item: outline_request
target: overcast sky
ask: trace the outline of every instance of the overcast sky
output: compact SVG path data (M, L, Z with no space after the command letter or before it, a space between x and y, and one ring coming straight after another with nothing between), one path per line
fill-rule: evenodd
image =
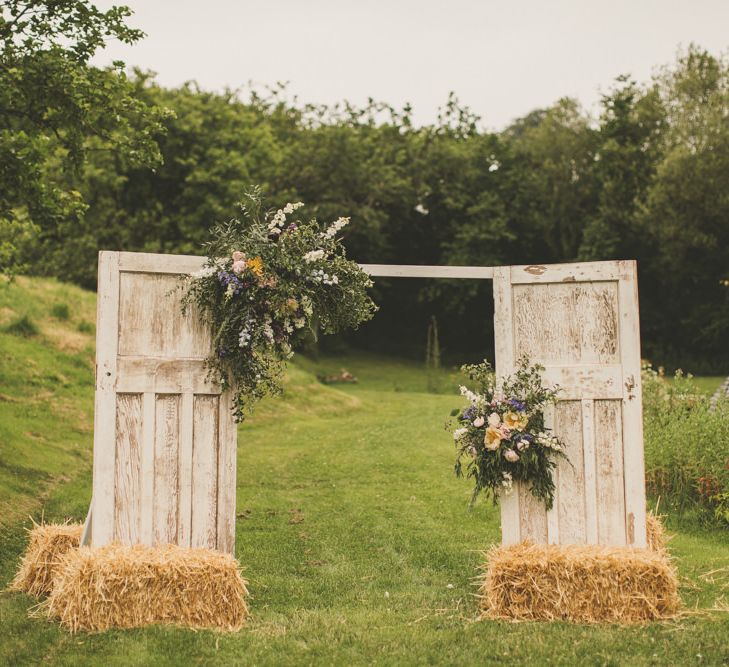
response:
M729 48L729 0L355 0L116 0L135 10L130 24L147 32L147 37L133 47L112 43L95 62L102 65L117 59L155 71L161 84L172 87L194 79L205 89L239 88L249 82L268 85L284 80L301 102L331 103L345 99L362 105L370 96L398 107L410 101L418 123L432 122L451 90L480 117L485 128L499 129L533 109L549 105L561 96L576 96L590 111L616 76L626 72L645 82L657 66L674 61L678 47L694 42L718 55ZM97 1L99 8L116 3Z

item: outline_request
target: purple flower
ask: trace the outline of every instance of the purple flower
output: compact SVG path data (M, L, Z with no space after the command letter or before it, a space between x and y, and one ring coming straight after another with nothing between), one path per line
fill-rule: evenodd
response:
M462 413L461 421L472 421L476 416L476 410L475 406L471 405Z
M514 410L519 411L524 411L526 407L524 402L512 398L507 401L508 403Z

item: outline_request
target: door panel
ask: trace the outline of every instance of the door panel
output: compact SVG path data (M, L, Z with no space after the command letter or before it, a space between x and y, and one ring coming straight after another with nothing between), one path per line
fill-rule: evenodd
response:
M221 393L219 385L209 380L204 362L211 345L209 332L200 323L194 311L181 315L178 274L191 272L202 266L203 258L135 253L101 252L100 257L97 326L97 379L94 449L94 481L91 543L98 546L110 542L156 544L175 543L184 546L203 546L229 552L234 551L236 430L229 410L230 396Z
M570 462L561 461L555 473L556 496L553 509L549 512L519 484L511 495L502 498L502 541L508 545L526 539L542 543L586 543L645 546L645 508L636 262L621 261L547 266L539 265L494 268L496 352L496 375L501 378L513 373L521 356L545 366L545 382L562 387L557 405L546 414L547 424L564 440Z

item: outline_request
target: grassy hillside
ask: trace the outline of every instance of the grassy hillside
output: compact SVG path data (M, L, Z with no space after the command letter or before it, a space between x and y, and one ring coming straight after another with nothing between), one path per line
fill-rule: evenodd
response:
M266 402L239 431L237 553L251 583L253 619L249 627L231 636L162 627L71 636L53 624L26 616L34 601L24 595L4 593L0 596L0 664L118 665L243 664L586 664L590 665L721 664L728 658L729 615L725 612L729 590L729 537L717 532L678 532L671 544L680 568L683 600L690 611L679 621L631 628L477 622L473 580L484 549L499 538L498 510L481 502L471 515L466 512L469 484L452 478L453 446L442 424L459 399L452 393L432 393L452 386L457 376L447 370L429 379L417 365L360 354L317 361L302 359L291 369L284 397ZM92 334L78 331L80 323L93 321L93 295L52 282L20 280L10 291L0 292L1 323L0 412L0 500L3 504L0 544L0 587L10 580L24 545L28 514L53 520L82 519L89 501L93 389ZM322 386L313 374L337 372L343 366L360 378L357 385ZM25 338L15 323L26 314L39 331ZM67 320L58 304L70 306Z

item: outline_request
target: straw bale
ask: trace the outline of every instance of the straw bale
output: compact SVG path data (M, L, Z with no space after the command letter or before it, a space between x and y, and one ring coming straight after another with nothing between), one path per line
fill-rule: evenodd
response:
M57 572L53 590L48 599L39 606L37 613L60 620L61 624L73 632L84 630L98 631L114 627L123 628L138 627L156 623L181 625L186 627L236 630L243 626L249 615L246 599L248 592L237 561L230 555L206 549L192 549L169 545L154 547L111 545L96 548L84 547L66 554Z
M19 569L10 585L10 589L25 592L36 597L45 596L51 592L54 573L62 556L71 549L78 548L83 528L82 524L75 523L69 524L38 524L34 522L29 532L29 542L21 561Z
M674 617L679 610L678 583L676 572L665 553L644 549L574 545L539 545L526 542L509 546L495 546L486 554L487 562L479 582L481 618L505 618L517 620L562 620L581 623L611 622L629 624Z
M666 536L663 524L660 516L651 512L646 515L646 522L647 544L648 548L659 553L667 553L667 544L668 540Z

